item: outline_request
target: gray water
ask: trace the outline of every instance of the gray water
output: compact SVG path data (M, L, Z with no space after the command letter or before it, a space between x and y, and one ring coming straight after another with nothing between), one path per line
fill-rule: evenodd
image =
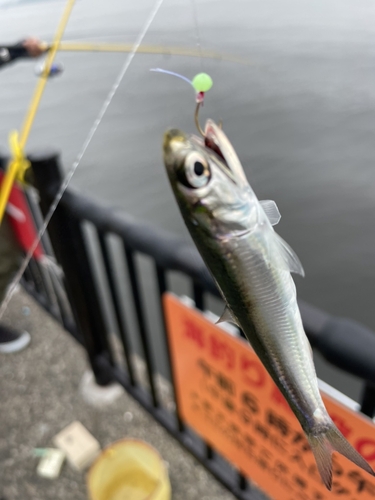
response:
M283 216L277 230L297 252L306 270L306 279L296 278L299 297L333 314L351 317L375 329L374 295L375 285L375 139L375 6L371 0L230 0L165 0L143 43L197 48L198 39L202 48L241 57L249 61L247 66L233 62L160 55L136 55L72 181L75 186L148 222L184 235L189 239L168 185L161 158L161 141L164 130L171 125L193 132L194 94L186 83L168 76L148 72L150 68L161 67L192 77L203 69L212 76L215 85L207 95L202 117L223 118L225 130L243 163L249 180L259 198L275 199ZM65 53L56 58L65 65L64 75L49 82L30 137L28 150L52 145L62 152L62 160L66 170L71 166L113 82L125 60L127 54ZM151 0L126 1L120 0L81 0L76 4L64 40L131 43L135 40L154 4ZM10 43L30 34L50 41L65 4L60 1L30 1L0 0L0 30L2 43ZM36 81L33 62L20 62L1 72L0 89L0 144L6 151L8 130L20 127ZM357 398L360 384L344 377L341 384L351 387L345 391ZM318 373L327 369L317 360ZM197 12L197 25L194 21L194 4Z

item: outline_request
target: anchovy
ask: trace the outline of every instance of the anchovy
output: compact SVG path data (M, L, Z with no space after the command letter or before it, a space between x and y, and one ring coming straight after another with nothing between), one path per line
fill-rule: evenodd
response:
M336 427L328 414L320 394L310 345L305 334L296 298L296 290L291 271L304 275L302 266L294 251L272 228L281 219L276 203L270 200L259 201L247 180L240 162L231 144L221 129L213 121L207 120L203 139L186 135L176 128L165 132L163 147L165 164L170 183L186 225L201 255L212 275L227 306L219 321L232 321L241 328L270 375L286 399L301 425L314 454L318 469L325 485L330 491L332 484L332 452L337 451L371 474L375 475L369 464L350 444Z

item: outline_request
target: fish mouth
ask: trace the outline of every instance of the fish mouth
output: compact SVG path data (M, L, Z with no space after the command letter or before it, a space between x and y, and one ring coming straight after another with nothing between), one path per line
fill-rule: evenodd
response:
M241 164L233 147L221 128L214 121L209 119L206 123L205 129L204 142L205 147L211 150L219 157L226 168L225 173L238 185L240 186L249 185L247 180Z
M218 137L217 130L219 128L211 119L206 122L205 130L204 143L205 147L215 152L224 162L229 169L229 166L227 161L222 151L221 152L221 147L220 138Z

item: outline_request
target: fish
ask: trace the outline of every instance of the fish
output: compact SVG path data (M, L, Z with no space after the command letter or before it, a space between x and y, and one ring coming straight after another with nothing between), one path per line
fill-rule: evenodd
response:
M219 320L233 322L241 328L249 342L283 395L300 423L312 450L322 480L329 491L332 487L332 452L336 451L372 475L374 471L365 459L355 450L338 429L330 417L321 398L311 348L304 330L297 302L296 288L291 272L305 276L302 265L294 250L273 230L281 216L276 203L271 200L259 201L248 181L236 152L221 128L212 120L207 120L203 138L171 128L164 134L163 145L164 161L169 181L184 221L196 246L212 276L226 304L225 310Z

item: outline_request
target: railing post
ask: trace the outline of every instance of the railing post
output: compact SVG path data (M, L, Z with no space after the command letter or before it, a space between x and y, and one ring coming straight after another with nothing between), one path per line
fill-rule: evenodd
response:
M375 384L370 382L365 382L364 385L360 403L361 403L361 412L373 419L375 412Z
M96 290L95 283L90 266L80 223L63 205L59 204L48 226L48 232L56 257L64 272L64 279L69 300L76 323L82 335L90 363L97 383L104 386L114 379L107 369L108 362L113 363L112 357L107 338L105 324ZM59 167L59 156L56 152L47 151L29 156L34 176L34 183L40 194L40 205L42 213L46 215L51 204L62 183L62 177Z

